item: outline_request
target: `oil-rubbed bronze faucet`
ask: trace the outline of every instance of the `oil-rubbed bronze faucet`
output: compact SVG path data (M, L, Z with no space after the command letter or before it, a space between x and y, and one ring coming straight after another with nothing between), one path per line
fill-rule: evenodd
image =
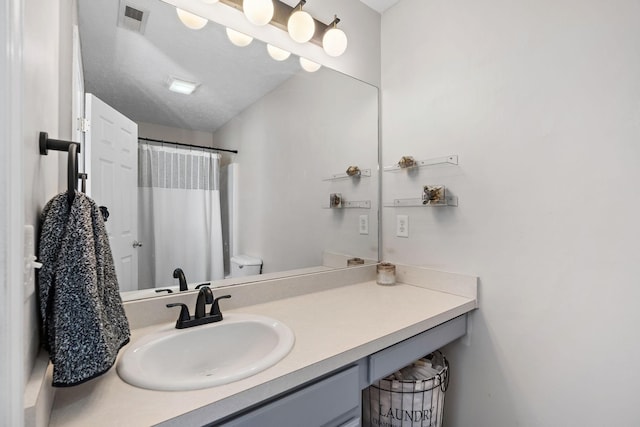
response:
M166 307L182 307L175 327L181 329L216 322L223 320L223 316L219 307L219 299L226 299L232 297L228 294L214 299L212 291L208 286L202 286L199 291L196 303L195 315L191 317L187 305L182 303L175 303L167 304ZM212 306L210 313L206 314L206 304L211 304Z
M186 279L183 270L180 268L176 268L173 273L173 277L179 279L179 289L180 291L184 291L188 290Z
M211 290L208 286L204 286L199 289L199 291L196 303L195 315L195 319L199 319L205 317L205 310L206 304L212 304L214 299L213 298L213 294Z

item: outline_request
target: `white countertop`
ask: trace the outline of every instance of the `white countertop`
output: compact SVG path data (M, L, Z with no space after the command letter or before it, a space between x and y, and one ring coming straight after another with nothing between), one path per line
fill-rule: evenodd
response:
M418 286L398 283L394 286L381 286L369 281L248 306L223 312L238 312L264 315L277 319L289 326L295 333L296 341L292 351L281 361L272 367L251 377L229 384L202 390L178 392L164 392L141 389L123 382L113 368L103 376L76 387L57 389L50 421L51 426L72 426L153 425L195 410L199 419L214 419L231 414L346 365L470 311L477 307L477 298L433 290ZM132 333L132 341L141 336L167 325L163 324L136 329Z

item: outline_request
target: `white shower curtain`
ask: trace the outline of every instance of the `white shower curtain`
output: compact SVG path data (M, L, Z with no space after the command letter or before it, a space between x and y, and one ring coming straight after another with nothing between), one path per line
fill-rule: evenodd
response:
M187 149L169 145L163 146L141 143L139 147L139 229L143 244L139 253L139 289L167 286L177 283L172 274L175 268L182 268L188 282L202 282L224 278L219 181L219 167L220 155L207 150Z

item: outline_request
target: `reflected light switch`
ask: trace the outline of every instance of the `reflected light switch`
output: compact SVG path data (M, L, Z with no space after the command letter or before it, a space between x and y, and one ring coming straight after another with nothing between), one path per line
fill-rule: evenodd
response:
M396 236L399 237L403 237L408 238L409 236L409 232L408 215L397 215L396 220L397 218Z

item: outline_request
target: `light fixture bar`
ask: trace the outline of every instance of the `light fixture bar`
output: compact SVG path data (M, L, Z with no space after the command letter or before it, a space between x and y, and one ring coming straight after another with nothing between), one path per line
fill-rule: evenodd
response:
M274 14L270 24L286 32L288 31L287 26L288 20L291 14L299 5L292 7L278 0L273 0L274 8ZM333 23L328 25L321 22L314 18L315 28L315 33L309 42L322 47L322 40L325 32ZM242 0L220 0L220 2L226 5L242 11Z

